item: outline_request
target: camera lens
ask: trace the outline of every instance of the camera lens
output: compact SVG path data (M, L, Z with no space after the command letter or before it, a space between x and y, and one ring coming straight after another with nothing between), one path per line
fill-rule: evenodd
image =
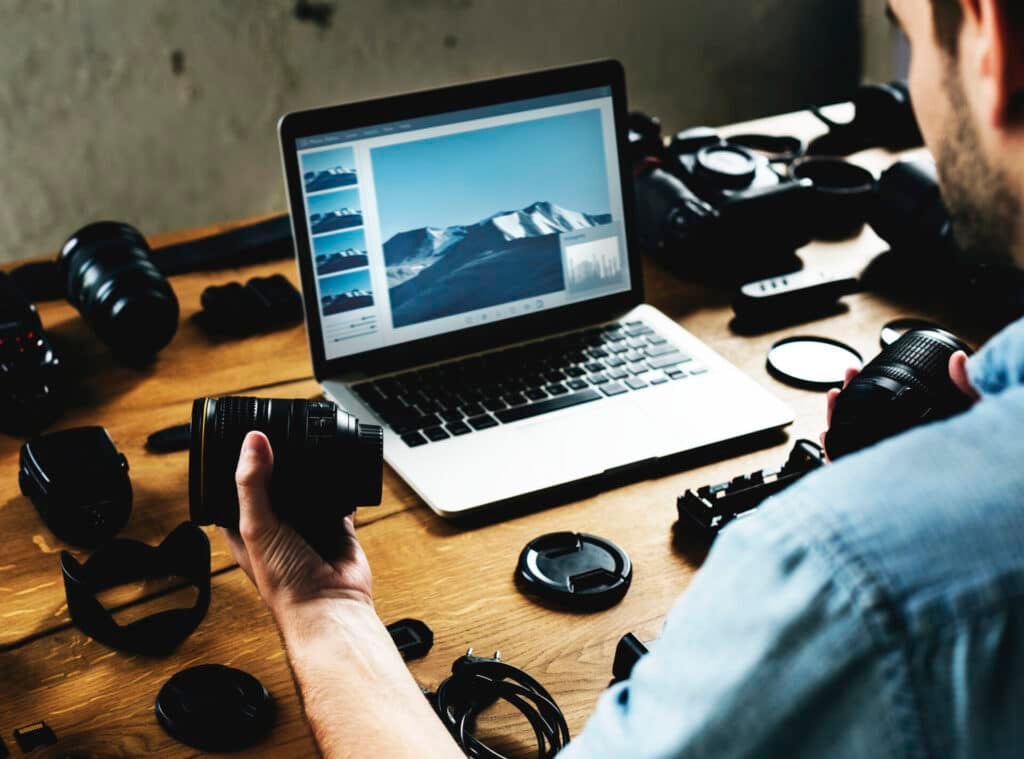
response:
M750 186L756 177L758 165L753 155L746 148L725 144L719 144L702 148L696 153L695 168L702 178L719 187L730 190L739 190Z
M863 448L920 424L945 418L966 410L971 404L971 400L955 386L949 376L948 366L950 357L957 351L969 352L968 346L950 333L936 329L909 331L873 359L837 397L829 430L826 434L826 450L832 459Z
M142 235L133 226L105 220L88 225L72 235L64 245L58 259L67 298L101 339L119 356L130 359L148 359L169 343L176 331L179 312L178 302L167 280L150 259L150 249Z
M247 397L196 398L192 411L189 474L190 515L193 522L237 528L239 516L235 474L242 443L248 431L259 430L268 436L275 457L270 492L274 511L308 537L337 528L342 518L358 507L381 503L383 459L381 427L362 423L329 401L290 400Z

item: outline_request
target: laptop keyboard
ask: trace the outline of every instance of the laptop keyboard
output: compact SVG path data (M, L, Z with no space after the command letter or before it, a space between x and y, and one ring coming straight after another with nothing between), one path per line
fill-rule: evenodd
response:
M519 346L364 382L352 388L409 447L425 445L568 408L706 373L708 369L681 351L643 321L628 321L597 327Z

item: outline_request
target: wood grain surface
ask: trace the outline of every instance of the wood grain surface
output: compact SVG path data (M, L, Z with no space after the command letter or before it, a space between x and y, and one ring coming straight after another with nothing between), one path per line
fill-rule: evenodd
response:
M453 525L438 518L388 469L382 506L358 511L358 533L373 566L378 610L386 623L407 616L425 620L436 632L433 651L409 667L421 684L432 687L445 677L454 659L469 647L488 654L495 650L545 683L565 712L572 732L579 732L610 677L615 643L630 630L646 641L656 637L666 614L705 556L702 547L684 527L674 534L676 496L685 490L782 462L796 437L816 438L824 423L824 395L783 386L768 376L763 365L769 346L781 337L813 333L846 341L868 358L877 353L879 327L897 316L930 317L980 344L988 335L982 325L953 323L954 311L941 305L926 312L867 293L846 297L847 313L749 338L730 331L732 289L704 287L678 280L649 258L643 268L647 299L794 408L796 423L770 446L753 451L736 446L725 461L693 461L694 468L621 487L576 502L472 528ZM176 671L200 662L240 666L262 680L278 701L278 720L268 740L244 756L316 756L274 625L216 530L211 530L214 589L209 615L173 655L158 659L120 654L88 639L69 624L57 558L64 545L44 527L30 502L19 494L16 475L20 440L4 436L0 442L0 606L0 736L14 752L13 729L43 719L59 736L59 747L33 755L184 756L196 753L169 738L154 720L153 700L161 684ZM208 395L244 394L308 398L317 396L302 326L244 340L211 340L193 322L202 289L211 285L280 271L297 284L294 262L286 261L233 270L173 277L183 316L176 337L151 366L139 369L118 365L67 303L45 303L39 309L45 328L65 354L75 381L69 410L52 428L102 424L129 459L135 496L132 516L122 535L156 544L187 516L187 453L152 455L143 448L150 432L188 420L192 398ZM591 532L616 540L632 557L636 572L628 596L613 609L595 614L568 613L537 603L517 591L512 575L520 548L533 537L555 529ZM885 245L867 229L856 240L808 246L800 253L807 266L835 273L858 274ZM159 608L190 603L189 593L172 580L124 587L103 596L122 621ZM480 727L512 750L530 752L533 736L523 719L498 708ZM733 127L813 136L821 127L804 113ZM881 151L866 151L855 159L877 173L895 158ZM220 225L152 240L163 245L231 227Z

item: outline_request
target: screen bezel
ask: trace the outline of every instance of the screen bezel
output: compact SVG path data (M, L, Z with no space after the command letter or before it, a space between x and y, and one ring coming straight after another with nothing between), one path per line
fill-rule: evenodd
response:
M301 280L307 332L316 380L322 380L358 370L371 374L483 350L609 319L643 302L642 266L635 238L635 203L632 170L629 160L627 116L624 69L618 61L607 60L590 63L354 103L290 113L281 118L278 127L297 262ZM458 330L327 360L317 299L310 232L305 212L296 140L326 133L594 88L611 87L630 284L626 291L527 315Z

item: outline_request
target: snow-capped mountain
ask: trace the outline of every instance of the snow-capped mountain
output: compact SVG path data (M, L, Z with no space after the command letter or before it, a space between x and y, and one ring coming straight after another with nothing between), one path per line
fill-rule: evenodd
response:
M512 240L562 233L611 223L610 214L589 214L563 208L551 202L540 201L520 210L500 212L471 225L458 225L445 228L426 227L396 234L383 245L389 288L395 287L419 274L425 269L454 254L461 259L467 254L492 250Z
M356 171L342 166L339 166L325 170L304 172L303 179L307 192L314 192L322 190L354 185L358 182Z
M342 208L322 213L314 213L310 215L311 230L314 234L362 225L362 211L346 208Z
M333 252L329 254L318 254L316 257L317 262L335 258L344 258L357 256L366 258L366 252L352 248Z
M347 291L334 295L325 296L325 300L339 300L363 297L367 297L372 295L371 291L362 289L355 289Z
M315 261L317 274L322 275L368 266L368 257L365 251L349 248L344 250L328 253L316 254Z
M324 295L321 300L321 307L324 315L331 315L366 307L373 306L372 292L364 289L354 289L334 295Z

